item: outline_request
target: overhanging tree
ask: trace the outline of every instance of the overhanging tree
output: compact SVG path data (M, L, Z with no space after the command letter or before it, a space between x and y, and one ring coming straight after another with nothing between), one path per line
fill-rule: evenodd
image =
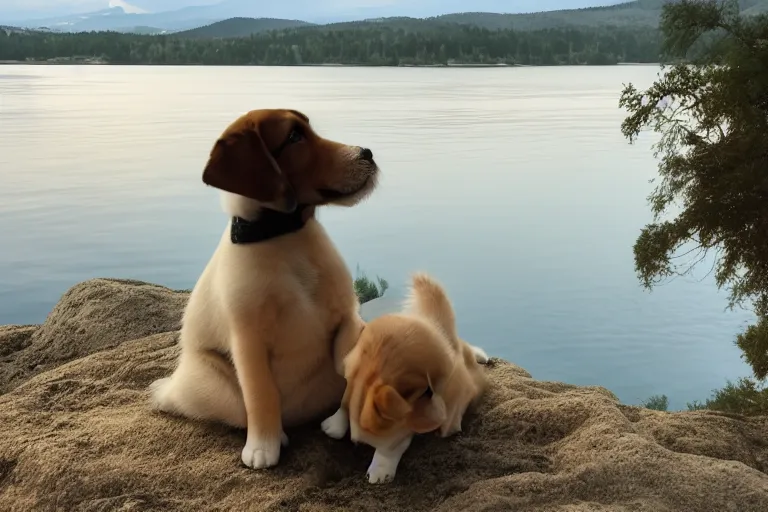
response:
M639 91L631 84L625 87L619 105L629 110L621 131L632 143L647 127L661 134L655 148L660 161L657 186L649 198L655 220L643 229L634 246L636 272L647 289L670 277L688 274L708 254L714 256L714 273L717 285L729 291L729 305L752 308L757 321L736 337L736 342L757 379L764 381L768 375L768 15L741 16L738 1L683 0L664 6L660 27L664 38L663 50L666 57L678 61L646 91ZM768 412L766 393L762 393L763 402L753 399L736 407L744 412ZM755 381L744 379L738 386L755 390Z

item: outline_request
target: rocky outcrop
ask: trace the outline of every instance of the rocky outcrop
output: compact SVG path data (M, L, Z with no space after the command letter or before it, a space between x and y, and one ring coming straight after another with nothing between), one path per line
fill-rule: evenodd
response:
M83 511L134 510L457 511L703 511L766 512L768 506L768 421L701 412L663 413L621 405L607 389L538 381L514 364L494 359L488 369L492 385L477 409L467 416L463 433L451 439L420 435L403 458L395 482L385 486L371 486L364 477L372 449L326 438L316 423L288 433L291 445L284 450L279 466L267 471L250 471L239 462L245 432L213 424L191 421L149 411L146 388L154 379L170 374L177 356L176 331L187 295L150 284L98 279L75 286L62 299L42 326L0 327L1 382L5 394L0 395L0 510L76 510Z
M6 392L33 376L46 370L81 357L106 349L115 347L123 342L158 333L173 331L179 329L182 312L188 296L186 292L177 292L155 285L136 281L109 279L94 279L77 285L67 291L41 326L10 326L0 327L0 392Z

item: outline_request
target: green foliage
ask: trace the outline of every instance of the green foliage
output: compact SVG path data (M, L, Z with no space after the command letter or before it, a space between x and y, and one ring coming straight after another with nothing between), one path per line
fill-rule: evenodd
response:
M360 305L383 296L389 286L387 281L377 276L375 281L367 277L358 267L357 270L357 276L354 281L354 289L360 303Z
M687 408L689 412L697 411L706 410L708 405L697 400L692 402L687 403Z
M711 410L734 414L755 415L768 415L768 388L752 379L743 378L734 383L729 381L724 388L714 391L712 397L703 403L697 401L687 404L689 411L704 410Z
M729 289L729 307L742 306L751 307L757 316L756 323L738 336L736 342L759 381L768 377L768 16L740 17L737 1L682 0L664 7L661 24L664 41L662 48L666 56L690 61L675 65L646 91L640 92L631 84L625 87L619 104L630 112L622 125L623 134L633 142L643 129L651 128L662 136L656 146L656 155L661 157L659 168L660 181L649 199L655 220L642 230L634 247L636 271L644 286L649 289L669 278L688 274L708 255L714 256L713 270L718 287ZM742 407L744 411L763 410L750 402L766 395L752 381L744 380L735 385L730 384L707 402L707 407ZM743 400L734 399L741 392Z
M558 29L523 32L509 30L493 31L476 27L451 24L424 24L413 29L398 27L390 24L361 23L358 28L312 27L265 32L242 38L220 39L190 39L175 35L145 35L98 32L69 34L57 33L0 31L0 60L26 60L45 61L57 58L69 58L74 55L100 57L112 64L275 65L322 64L390 65L506 64L545 65L572 64L614 64L618 62L658 62L659 36L656 30L607 28L585 29Z
M641 402L640 406L649 409L659 411L668 411L668 397L665 395L655 395Z

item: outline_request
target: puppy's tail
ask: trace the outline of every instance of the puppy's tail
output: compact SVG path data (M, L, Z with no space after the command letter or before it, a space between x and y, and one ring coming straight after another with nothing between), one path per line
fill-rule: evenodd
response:
M406 302L406 310L426 318L442 330L450 341L452 348L459 350L459 341L456 328L455 315L452 305L443 287L435 280L425 273L417 273L412 276L412 284L409 297Z

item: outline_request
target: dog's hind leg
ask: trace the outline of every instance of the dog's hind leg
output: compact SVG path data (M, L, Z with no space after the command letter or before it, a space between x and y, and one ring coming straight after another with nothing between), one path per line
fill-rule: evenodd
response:
M182 353L177 369L170 377L157 380L150 385L151 400L154 408L168 413L180 415L193 419L219 421L234 427L243 428L247 426L245 406L235 373L234 367L220 354L212 351L191 351Z

